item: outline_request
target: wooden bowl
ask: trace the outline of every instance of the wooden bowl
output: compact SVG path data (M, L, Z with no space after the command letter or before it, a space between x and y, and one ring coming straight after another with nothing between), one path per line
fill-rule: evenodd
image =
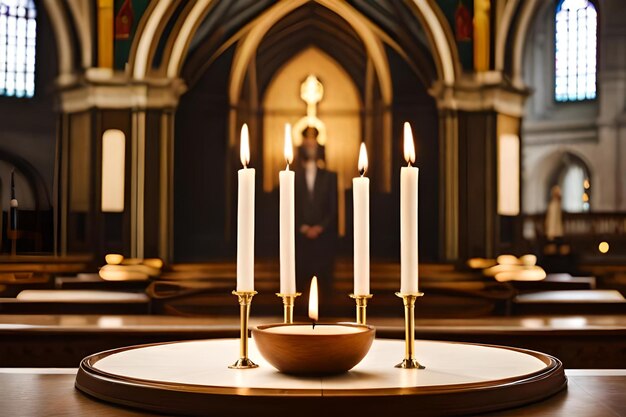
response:
M367 354L375 337L375 328L371 326L354 324L317 324L312 330L312 324L278 324L262 325L252 330L252 336L262 356L271 364L280 371L285 373L303 375L326 375L346 372L358 364Z

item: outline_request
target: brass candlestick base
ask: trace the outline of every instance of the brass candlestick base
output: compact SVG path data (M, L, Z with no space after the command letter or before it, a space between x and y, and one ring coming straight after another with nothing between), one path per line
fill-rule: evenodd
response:
M259 367L248 358L248 325L250 308L253 296L258 293L255 291L233 291L232 294L237 296L240 307L240 358L233 364L228 367L232 369L246 369Z
M366 310L368 299L372 298L373 294L361 295L350 294L351 298L355 299L356 303L356 324L366 325Z
M239 358L234 364L229 366L229 368L234 369L245 369L256 368L259 366L253 362L248 358Z
M415 328L414 308L416 299L424 295L423 293L408 294L396 293L396 296L403 298L405 314L405 357L402 362L396 365L397 368L410 369L424 369L425 367L418 362L414 356Z
M399 364L395 365L396 368L409 369L425 369L425 367L419 363L416 359L403 359Z
M284 324L293 324L293 311L295 303L295 298L301 295L301 293L287 294L277 293L276 296L283 298L284 312Z

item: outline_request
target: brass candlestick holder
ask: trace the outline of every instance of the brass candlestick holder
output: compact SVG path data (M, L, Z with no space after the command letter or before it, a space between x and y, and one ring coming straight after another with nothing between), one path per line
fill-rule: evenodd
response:
M240 358L233 364L228 367L232 369L246 369L259 367L248 358L248 325L250 308L253 296L258 293L255 291L233 291L232 294L237 296L240 307Z
M405 319L405 359L394 367L406 369L423 369L426 368L416 360L414 356L415 330L414 306L417 298L423 296L423 293L407 294L398 293L395 295L402 298L404 303Z
M356 303L356 324L366 325L366 310L368 299L372 298L373 294L361 295L350 294L350 298L355 299Z
M283 299L284 313L284 324L293 324L293 311L295 303L296 298L302 294L300 293L288 294L279 293L275 294Z

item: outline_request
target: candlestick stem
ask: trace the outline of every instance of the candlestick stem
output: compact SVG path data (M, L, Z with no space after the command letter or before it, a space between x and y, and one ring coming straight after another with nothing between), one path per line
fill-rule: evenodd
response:
M423 296L423 293L408 294L396 293L396 296L403 298L405 315L405 359L394 367L406 369L424 369L424 366L419 363L415 358L414 354L415 334L415 326L414 307L417 298Z
M276 296L283 298L284 314L284 324L293 324L293 311L295 303L295 298L301 295L301 293L287 294L277 293Z
M237 296L240 307L240 358L233 364L228 367L232 369L243 369L256 368L258 366L248 358L248 325L251 302L253 297L258 292L254 291L233 291L232 294Z
M366 325L366 311L368 300L374 296L371 294L364 295L360 295L350 294L351 298L355 299L356 303L356 324Z

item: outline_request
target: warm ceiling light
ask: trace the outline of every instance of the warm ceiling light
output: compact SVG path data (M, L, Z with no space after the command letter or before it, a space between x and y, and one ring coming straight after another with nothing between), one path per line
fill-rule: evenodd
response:
M105 255L105 260L107 264L112 265L117 265L121 264L124 259L124 256L120 254L109 254Z
M609 252L610 247L608 243L609 242L603 241L598 245L598 248L599 252L605 254Z

